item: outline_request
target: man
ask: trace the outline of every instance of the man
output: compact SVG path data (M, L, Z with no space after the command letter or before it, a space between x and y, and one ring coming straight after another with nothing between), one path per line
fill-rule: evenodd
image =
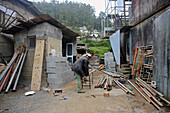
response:
M91 54L90 54L86 53L88 54L82 56L74 63L72 67L72 71L74 71L77 75L77 81L78 89L78 93L86 93L82 91L82 78L85 76L89 76L89 68L88 70L89 66L88 68L89 62L88 60L91 58Z

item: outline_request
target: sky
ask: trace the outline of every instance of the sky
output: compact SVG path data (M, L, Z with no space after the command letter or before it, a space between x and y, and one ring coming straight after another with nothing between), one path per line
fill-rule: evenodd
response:
M105 9L105 0L67 0L70 1L79 2L87 4L89 4L94 7L96 12L95 15L98 16L99 16L100 11L103 11L104 13ZM28 0L31 1L37 2L40 1L44 1L42 0ZM64 0L55 0L61 2L66 1ZM52 0L45 0L46 2L50 2Z

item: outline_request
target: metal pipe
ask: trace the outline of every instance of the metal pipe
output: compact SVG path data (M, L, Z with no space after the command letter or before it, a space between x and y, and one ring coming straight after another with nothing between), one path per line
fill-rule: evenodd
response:
M9 17L6 22L3 26L4 29L6 25L12 16L14 12L14 10Z
M0 91L1 93L2 89L5 85L5 84L8 80L13 67L14 67L14 61L8 72L3 82L2 81L2 85L0 87Z
M134 82L143 90L144 93L150 97L151 97L151 95L146 89L142 88L138 82Z
M170 102L164 98L162 97L159 98L164 101L168 104L170 105Z
M129 84L130 82L131 84L136 90L140 92L141 96L142 94L144 98L150 103L152 103L158 110L162 109L154 102L152 101L154 100L150 100L152 99L148 97L142 90L143 89L140 89L137 85L132 83L128 80ZM138 88L137 89L137 87L138 87Z
M130 93L133 95L136 95L126 87L121 83L118 81L117 82Z
M17 84L21 73L24 62L27 54L27 48L25 52L25 53L20 66L16 80L13 88L13 91L17 90L16 89Z
M113 80L124 92L128 93L128 91L121 86L117 81Z
M163 97L165 96L159 92L158 91L154 89L142 80L140 78L136 78L142 82L154 91L160 96Z
M8 85L5 91L5 92L9 92L8 91L12 83L18 68L22 59L23 55L23 53L22 53L17 65L12 75Z
M134 86L130 81L129 79L128 81L130 84L131 85L143 96L150 104L150 101L143 93L139 91L139 89Z
M155 92L150 88L142 82L140 80L136 79L136 80L140 82L140 84L153 94L155 96L158 94Z
M6 73L11 66L14 61L18 55L18 51L16 54L15 52L12 58L8 64L7 65L5 69L2 73L0 77L0 86L3 81L2 79L3 79Z

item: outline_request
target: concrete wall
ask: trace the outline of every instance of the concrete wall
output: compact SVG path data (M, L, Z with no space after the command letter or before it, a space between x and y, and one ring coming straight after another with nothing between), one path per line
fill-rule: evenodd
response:
M170 65L169 67L170 61L170 45L169 41L170 37L170 24L169 20L170 16L170 7L167 8L156 14L139 24L133 27L130 32L131 32L132 40L131 50L132 54L131 60L133 61L133 59L135 52L135 48L141 46L153 45L154 66L153 71L154 69L154 80L158 81L157 82L158 90L163 93L166 97L170 97Z
M74 72L72 71L70 66L67 64L69 64L66 57L54 57L50 56L46 58L47 64L47 83L48 83L50 88L55 89L60 88L67 84L76 79L76 76L74 76Z
M15 48L18 44L19 45L21 44L25 41L23 40L29 36L33 36L36 35L36 37L45 36L53 37L53 38L57 39L62 40L63 35L62 34L62 30L58 28L57 28L54 26L50 24L45 22L45 23L40 24L35 26L31 28L29 29L31 30L25 30L18 33L14 34L15 42Z
M14 46L13 41L14 41L12 36L7 35L3 34L0 34L0 57L3 56L6 61L7 59L7 62L9 62L13 54L14 50L13 51ZM0 58L0 62L3 63L4 63L4 60Z
M158 10L163 7L167 5L168 5L169 1L170 0L132 0L132 5L130 15L130 23L133 24L134 24L140 21L144 18Z
M48 82L51 88L54 88L61 87L66 84L75 79L74 74L71 70L71 69L69 65L65 65L64 64L64 63L59 63L55 65L61 68L57 70L56 69L55 74L53 73L49 73L49 69L47 69L47 65L50 63L47 63L46 58L47 57L49 56L49 53L51 53L51 49L55 49L58 57L56 57L56 59L59 57L63 58L62 55L62 49L67 45L63 45L63 39L62 30L61 30L50 24L46 23L43 23L33 27L28 30L22 31L16 34L14 34L15 42L14 47L15 45L15 49L19 46L24 44L25 45L28 47L28 52L24 65L21 76L22 81L26 81L27 85L30 84L32 75L32 73L34 58L35 48L31 48L27 45L29 44L28 36L35 36L36 38L36 40L45 40L44 58L43 63L42 83L44 85L48 84L46 83ZM72 42L75 46L76 44L76 39L69 38L65 38L65 40L67 43L71 43ZM58 84L57 79L60 80L60 84ZM58 56L58 53L60 53L60 56ZM66 64L67 61L65 59L65 63ZM50 64L51 67L54 64ZM75 53L75 52L76 48L74 51L74 55ZM47 76L47 72L48 74L50 76ZM62 67L63 65L64 65L64 67ZM62 74L59 73L63 72L62 73ZM51 77L52 76L54 77Z
M42 82L44 82L45 83L47 78L46 77L46 64L45 57L49 55L50 51L53 48L57 50L55 51L62 53L62 31L54 26L50 25L52 24L45 23L41 23L43 24L40 24L31 28L27 32L27 30L22 31L18 33L14 34L14 46L15 50L20 46L24 44L25 45L28 47L28 52L24 65L22 72L22 80L29 81L27 80L31 80L32 75L32 71L34 58L35 48L29 48L28 45L28 36L36 36L36 40L45 40L45 45L43 67L43 78Z
M0 0L0 6L2 6L12 11L16 11L14 12L16 13L14 17L12 17L6 25L8 25L8 23L9 23L16 17L17 17L22 19L24 19L20 17L22 16L20 16L21 14L25 19L31 19L37 16L39 16L33 12L29 7L27 7L15 0ZM7 57L9 58L6 58L8 62L10 60L14 50L13 49L14 44L13 41L12 41L7 37L9 36L4 36L1 32L0 35L0 54L1 52L3 56ZM3 18L3 15L1 10L0 12L0 28L1 30L1 25L6 23L6 22L8 19L10 15L5 15L4 17L6 18ZM19 16L16 12L17 12L20 14ZM14 23L17 23L17 21L14 21ZM0 59L1 62L3 60L1 59ZM7 49L8 47L8 51Z
M155 19L154 24L155 29L154 30L154 37L153 41L154 41L153 45L154 45L153 51L154 57L154 80L157 81L158 87L158 89L162 92L170 99L170 19L170 7L169 7L159 16Z
M30 19L35 18L33 17L39 16L33 12L29 7L27 7L20 3L15 0L0 0L0 5L5 7L13 11L13 10L17 12L25 18L29 20ZM19 17L21 16L17 15L15 16Z

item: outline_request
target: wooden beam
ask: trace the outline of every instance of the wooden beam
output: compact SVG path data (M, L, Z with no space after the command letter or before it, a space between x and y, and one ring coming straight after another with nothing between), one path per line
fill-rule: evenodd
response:
M37 40L36 42L36 46L34 58L33 69L32 74L31 89L32 90L40 90L41 84L42 69L43 63L44 49L45 41L43 40Z

